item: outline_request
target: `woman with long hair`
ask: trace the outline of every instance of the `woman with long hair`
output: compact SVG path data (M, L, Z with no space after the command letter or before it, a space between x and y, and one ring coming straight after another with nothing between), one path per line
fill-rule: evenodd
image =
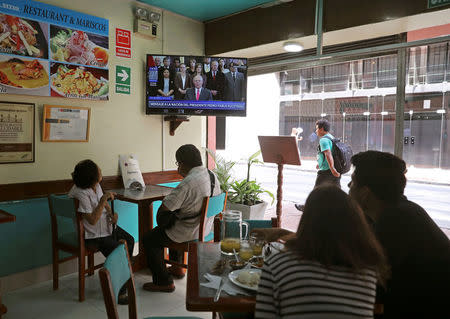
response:
M230 70L229 69L225 67L225 60L222 58L220 58L219 61L219 71L220 71L225 74L226 73L230 72Z
M192 76L195 72L195 70L197 63L195 59L193 57L189 62L189 66L186 71L187 71L188 74L192 77Z
M200 75L203 79L203 82L202 87L205 88L206 88L207 79L206 75L203 70L203 66L201 63L197 63L195 66L195 71L191 76L191 87L195 87L193 80L196 75Z
M296 235L286 242L286 246L283 251L268 258L264 265L258 291L255 316L257 318L373 318L377 281L383 284L388 273L387 262L381 247L371 230L359 206L342 190L334 186L328 185L315 188L307 198L304 211Z

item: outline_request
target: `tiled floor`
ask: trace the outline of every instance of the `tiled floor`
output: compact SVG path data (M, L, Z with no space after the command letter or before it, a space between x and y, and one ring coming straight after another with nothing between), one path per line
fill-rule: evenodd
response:
M94 276L87 277L86 284L86 299L83 303L78 302L78 283L77 274L68 275L60 278L60 290L52 291L52 282L48 281L2 295L2 301L8 308L8 312L3 318L8 319L60 319L85 318L94 319L99 318L103 319L107 318L97 271ZM175 281L176 289L174 293L153 293L142 290L143 283L151 280L150 274L146 271L142 271L135 274L135 278L138 312L138 318L143 318L151 316L197 316L201 318L212 318L211 313L193 312L188 312L185 308L186 278ZM118 305L119 318L128 318L128 307Z

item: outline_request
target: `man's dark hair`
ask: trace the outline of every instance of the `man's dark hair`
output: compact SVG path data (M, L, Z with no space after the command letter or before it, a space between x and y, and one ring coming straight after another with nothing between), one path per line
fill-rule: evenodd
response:
M178 58L174 58L174 62L178 61L179 63L180 61L180 59Z
M406 183L406 179L405 174L407 170L405 161L394 155L389 153L377 151L367 151L356 154L350 159L355 168L352 177L352 182L356 183L357 187L366 186L369 188L378 199L387 202L395 202L402 197Z
M325 130L323 131L329 132L330 130L330 124L328 120L324 119L321 119L316 121L316 124L319 129L323 128Z
M163 63L165 61L169 61L169 58L168 57L164 57L163 59Z
M80 188L83 189L89 188L95 185L99 180L99 170L97 164L91 160L87 159L82 161L81 161L76 165L72 174L72 178L75 185Z
M354 200L338 187L327 184L316 188L309 194L305 204L304 211L295 237L286 243L287 249L298 255L301 260L308 260L318 262L328 267L333 266L339 266L348 267L357 272L370 268L376 271L382 283L387 276L388 268L385 256L381 247L366 220L363 213Z
M178 148L175 155L176 159L177 162L182 163L187 166L192 168L194 167L201 166L203 165L201 155L199 150L194 145L190 144L185 144Z

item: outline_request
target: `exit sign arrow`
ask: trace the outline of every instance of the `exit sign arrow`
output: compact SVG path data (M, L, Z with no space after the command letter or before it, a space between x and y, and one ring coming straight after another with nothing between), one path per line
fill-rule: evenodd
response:
M124 82L128 79L129 76L128 73L124 70L122 70L122 72L117 75L121 78L121 81Z
M130 80L131 78L131 69L128 67L116 65L116 93L125 94L130 94L131 90Z

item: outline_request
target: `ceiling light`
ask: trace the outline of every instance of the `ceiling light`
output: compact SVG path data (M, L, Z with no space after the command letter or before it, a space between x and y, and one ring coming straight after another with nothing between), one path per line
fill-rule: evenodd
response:
M288 52L299 52L303 50L303 46L300 43L292 41L288 41L283 44L283 46L284 50Z

